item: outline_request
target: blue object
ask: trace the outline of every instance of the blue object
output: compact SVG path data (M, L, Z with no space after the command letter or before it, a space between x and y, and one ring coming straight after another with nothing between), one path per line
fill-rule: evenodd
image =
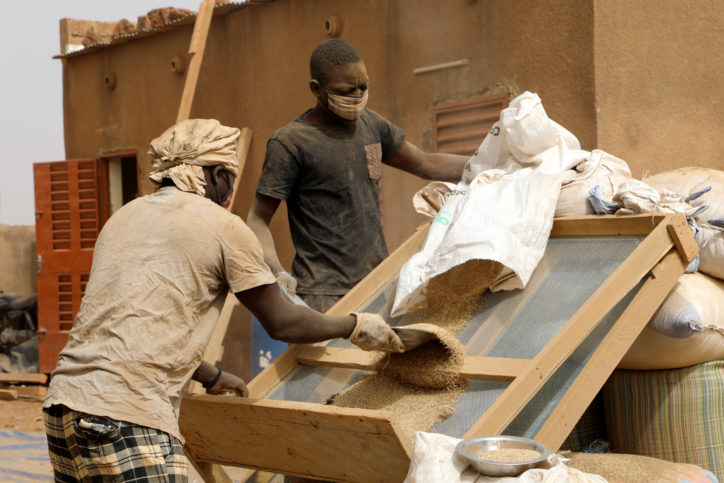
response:
M617 203L606 200L603 196L601 185L597 185L589 191L590 196L587 198L595 214L614 214L622 207Z
M277 357L288 348L288 343L276 340L270 337L266 332L257 318L252 316L251 323L251 372L252 378L257 375Z

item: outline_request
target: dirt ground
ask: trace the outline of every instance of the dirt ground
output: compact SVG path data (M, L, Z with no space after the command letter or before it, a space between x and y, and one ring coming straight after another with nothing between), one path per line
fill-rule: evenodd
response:
M23 399L16 399L14 400L0 400L0 429L27 432L44 432L42 416L42 401L29 400Z

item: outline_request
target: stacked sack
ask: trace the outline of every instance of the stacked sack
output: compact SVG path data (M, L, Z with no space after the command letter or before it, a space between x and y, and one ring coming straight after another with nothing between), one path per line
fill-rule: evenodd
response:
M686 215L699 246L699 258L698 271L682 275L672 291L619 364L619 368L644 370L649 369L669 369L685 367L709 361L724 360L724 172L700 167L689 167L668 171L644 178L645 185L660 193L662 198L674 196L687 205L679 210ZM627 192L623 185L611 199L615 202L626 201Z
M681 213L686 216L699 246L699 257L680 279L673 290L620 363L618 368L631 369L666 369L679 368L714 360L724 360L724 171L698 167L681 168L646 177L641 181L633 179L626 162L600 150L593 150L591 157L567 172L562 183L555 216L571 216L595 213L623 214L653 212Z
M602 155L610 165L619 166L616 188L611 192L609 180L614 180L613 172L607 175L606 183L591 187L586 212L619 214L654 212L682 213L686 216L700 249L699 257L688 268L623 358L602 391L608 440L616 452L645 455L657 458L700 465L724 480L724 412L722 408L724 401L724 172L705 168L682 168L646 177L642 181L626 178L620 160ZM559 203L562 215L584 214L570 199L578 195L593 182L585 180L585 186L562 187ZM580 211L570 212L572 205Z

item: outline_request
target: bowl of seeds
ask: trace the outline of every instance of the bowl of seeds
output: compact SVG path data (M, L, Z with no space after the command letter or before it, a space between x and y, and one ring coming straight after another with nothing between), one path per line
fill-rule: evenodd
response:
M477 471L488 476L517 476L527 470L541 465L550 455L549 449L544 445L532 439L520 437L499 435L501 436L493 436L477 437L461 440L456 447L457 453Z

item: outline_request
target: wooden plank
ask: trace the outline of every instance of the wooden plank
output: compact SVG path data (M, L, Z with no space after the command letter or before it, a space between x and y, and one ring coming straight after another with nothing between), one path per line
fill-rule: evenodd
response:
M415 233L391 254L346 295L326 312L332 315L344 315L354 311L371 298L371 294L376 294L383 290L392 277L396 277L402 267L413 254L420 250L426 236L429 222L417 228ZM264 396L291 370L297 365L297 355L307 345L293 344L254 378L247 386L251 397L259 398Z
M0 373L0 383L8 383L31 384L44 384L47 382L48 376L42 373Z
M635 249L630 255L594 293L540 352L533 361L528 372L514 380L478 421L465 433L465 438L486 435L501 434L511 422L559 367L565 361L596 326L607 312L617 304L660 260L672 248L673 243L668 233L668 223L675 215L667 215Z
M229 292L223 306L210 340L203 355L203 360L211 364L216 365L223 357L224 348L223 343L231 318L236 307L240 304L234 294ZM234 185L228 210L231 211L234 205L234 201L237 194L244 167L247 160L253 133L250 128L245 127L240 130L240 134L237 144L237 156L239 175L235 177ZM203 393L204 391L200 383L195 381L191 381L188 392L193 393Z
M587 215L555 218L550 236L601 236L624 235L647 235L669 215L657 213L625 216L607 215Z
M671 222L668 226L668 231L680 254L683 260L688 264L692 262L699 252L699 248L697 242L691 235L691 229L686 222L686 221L683 217Z
M14 390L10 389L0 389L0 400L14 400L18 398L18 392Z
M30 398L43 399L47 392L47 386L38 385L22 386L2 384L0 385L0 389L5 390L12 390L16 391L19 397L25 397Z
M544 444L552 451L557 451L595 396L661 304L668 295L685 269L687 265L672 249L652 271L653 276L648 279L606 336L534 438Z
M194 395L183 399L179 421L188 446L197 460L273 471L296 476L348 481L403 481L409 465L411 448L403 446L389 412L330 406L307 403L200 395Z
M373 367L379 358L379 352L368 352L357 349L349 349L320 346L306 346L301 349L297 356L297 362L304 365L369 370ZM465 358L463 366L458 373L463 377L468 379L489 380L511 380L523 373L532 361L523 359L488 357L470 357Z
M232 483L232 480L221 466L213 463L200 461L193 455L193 450L186 445L184 445L184 451L185 455L194 468L201 477L205 483Z
M176 120L177 123L183 120L189 119L191 108L193 101L208 34L215 4L215 0L204 0L201 4L195 21L188 53L189 57L189 63L185 80L181 101Z

